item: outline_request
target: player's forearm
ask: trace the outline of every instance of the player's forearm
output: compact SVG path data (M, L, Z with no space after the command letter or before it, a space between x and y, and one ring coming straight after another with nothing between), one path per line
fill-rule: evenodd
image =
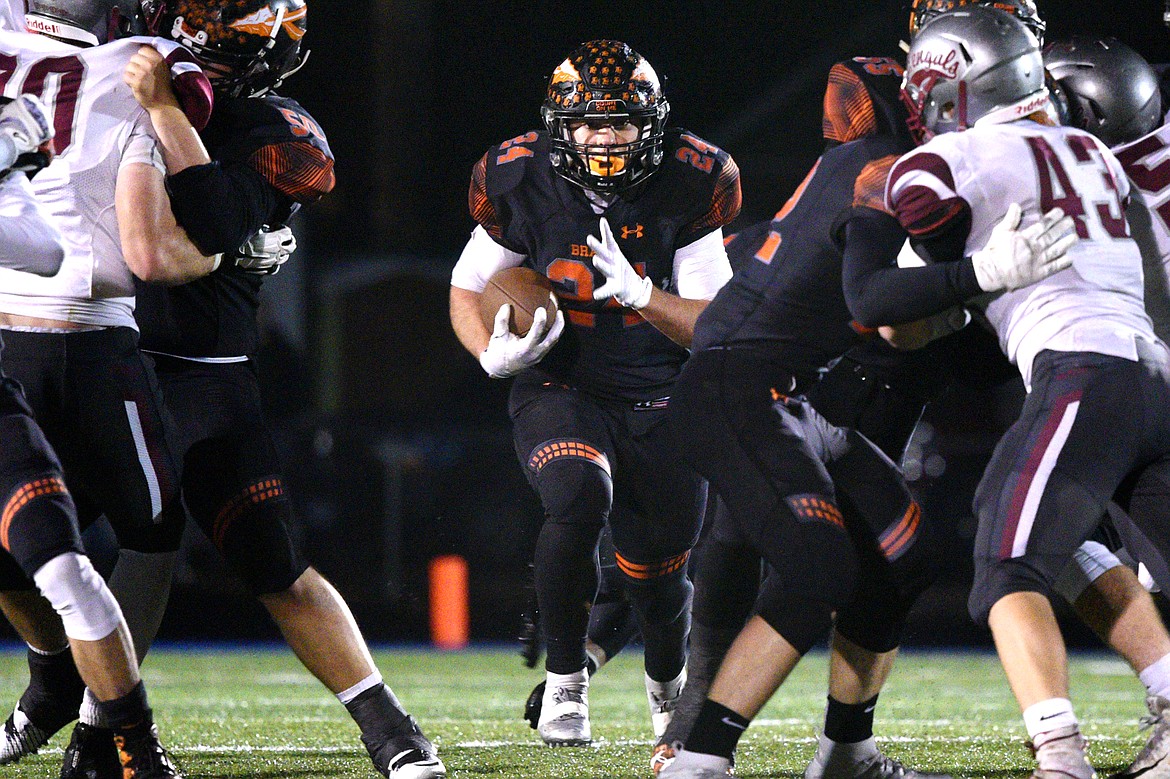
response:
M449 304L451 324L456 335L460 342L474 357L478 358L488 346L491 334L481 320L479 311L481 294L453 286L450 289L450 300Z
M174 175L190 167L206 164L210 162L210 157L200 137L180 107L176 105L165 105L149 110L151 122L159 139L168 175Z
M692 341L696 322L703 310L709 305L709 301L683 298L655 287L652 291L649 303L637 311L643 318L677 344L689 348Z

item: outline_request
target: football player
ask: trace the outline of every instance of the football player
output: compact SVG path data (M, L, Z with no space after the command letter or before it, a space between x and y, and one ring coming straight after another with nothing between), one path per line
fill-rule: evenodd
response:
M1046 46L1043 61L1067 100L1070 124L1093 133L1112 148L1131 182L1131 203L1126 216L1142 251L1145 268L1145 303L1156 334L1165 342L1170 336L1170 229L1164 216L1166 203L1170 198L1170 176L1164 166L1155 161L1170 143L1170 129L1165 125L1157 72L1134 50L1115 39L1075 38ZM1145 746L1133 763L1113 779L1130 779L1138 775L1154 778L1170 776L1170 687L1170 656L1166 656L1164 643L1142 635L1145 654L1134 665L1148 691L1147 706L1154 724ZM1170 579L1165 562L1142 535L1134 533L1125 516L1114 519L1129 552L1144 563L1164 593L1170 591ZM1061 589L1066 598L1076 598L1086 579L1073 579L1074 590ZM1112 630L1134 633L1136 626L1117 625ZM1145 603L1135 598L1132 610L1144 609Z
M285 223L303 205L315 202L335 186L333 156L321 126L299 103L274 91L305 62L308 9L305 0L144 0L142 7L150 31L183 44L198 56L217 93L215 109L203 134L213 161L174 172L167 179L173 209L197 246L234 258L217 272L187 285L167 287L140 285L137 316L142 332L142 348L154 357L167 406L176 419L183 462L183 499L198 525L270 613L297 657L342 703L359 726L363 742L377 770L392 779L436 779L447 774L432 745L383 680L348 607L334 587L306 562L290 536L291 506L281 484L281 465L263 418L253 356L258 346L257 300L265 277L277 271L296 245Z
M1019 375L1000 351L993 335L978 327L967 327L920 350L899 353L877 338L848 351L808 393L810 403L832 423L858 429L897 462L926 403L956 383L992 387ZM1096 540L1086 543L1061 578L1060 591L1089 625L1136 669L1149 690L1163 689L1163 670L1152 662L1164 656L1170 642L1150 598L1133 573ZM696 596L687 683L670 728L656 746L651 765L660 766L674 753L670 745L682 738L690 726L711 676L742 622L749 615L756 591L755 577L743 554L715 544L698 559L712 558ZM899 96L903 67L891 58L860 57L834 65L830 73L824 102L823 131L827 148L875 134L904 132L906 113ZM829 775L862 773L878 757L871 736L875 701L864 701L831 679L826 719L815 757L806 770L806 779L818 779L830 764ZM772 247L779 238L778 222L791 210L786 205L773 220L743 230L727 245L733 268ZM1041 40L1046 27L1031 0L1012 0L994 5L1015 15ZM926 22L956 5L955 0L918 0L911 9L910 39ZM834 654L846 643L835 633L831 647ZM849 647L856 667L861 649ZM880 679L873 678L872 689L880 688ZM720 563L721 553L735 562ZM716 593L712 599L704 598L704 590ZM874 672L889 667L874 663Z
M890 173L886 203L918 244L918 252L938 262L921 268L882 267L883 260L861 251L846 258L846 292L853 312L863 324L910 323L885 333L904 345L919 341L916 321L953 303L955 256L1001 240L993 226L1005 211L1014 220L1054 206L1056 191L1074 219L1081 244L1068 251L1073 267L1034 284L1030 279L1008 279L1009 292L987 302L986 315L1030 389L1021 417L999 444L977 492L976 578L969 605L974 619L990 626L1009 681L1022 709L1042 775L1052 771L1089 778L1093 773L1068 695L1064 648L1048 598L1060 573L1098 523L1115 492L1144 530L1163 518L1155 495L1163 461L1170 452L1170 431L1161 411L1170 395L1166 348L1156 337L1142 304L1141 255L1128 233L1123 207L1130 188L1117 161L1103 144L1082 131L1054 126L1037 39L1011 15L977 6L943 15L926 26L911 46L903 92L911 113L911 127L925 145L900 160ZM892 231L890 217L874 217L870 240L861 247L874 251L881 230ZM1130 399L1119 415L1118 396ZM1137 483L1119 492L1122 481ZM1111 430L1103 446L1100 432Z
M38 34L0 32L0 47L10 64L3 72L3 94L14 97L24 92L51 99L56 157L33 181L34 190L65 238L66 255L60 272L46 279L28 274L6 279L0 297L0 325L5 331L4 372L21 383L37 419L60 459L83 524L104 513L113 524L123 548L111 584L133 635L161 619L182 524L177 469L164 433L162 402L150 364L139 354L133 312L133 277L174 283L212 271L220 258L202 254L176 222L164 189L166 167L209 158L198 136L175 127L179 105L155 127L122 82L126 71L138 65L146 38L99 46L133 18L132 3L72 0L30 1L27 23ZM0 559L0 586L4 610L34 652L35 683L6 723L0 761L9 762L39 747L48 736L75 718L82 687L75 674L56 673L54 655L69 668L65 633L50 604L34 592L30 581L10 560ZM200 125L210 113L211 88L192 58L175 43L154 41L166 58L187 110ZM38 685L60 688L63 694L50 702L38 695ZM117 770L115 752L106 771ZM146 647L135 646L140 660Z
M787 207L777 235L740 268L698 321L693 356L680 375L670 419L683 452L725 502L729 512L712 534L729 549L752 548L770 567L755 611L726 654L680 752L659 774L663 777L726 776L735 745L754 717L808 650L835 627L833 675L849 669L858 678L830 685L857 695L858 702L836 700L840 709L871 707L893 659L905 616L918 593L931 582L937 565L932 526L924 522L894 464L860 434L830 425L804 400L792 396L814 386L819 370L862 341L864 332L847 309L841 283L843 256L853 249L856 231L868 229L869 212L880 207L887 171L900 154L913 146L905 131L875 135L828 149ZM978 252L960 263L966 275L953 287L954 303L1004 287L1005 272L1041 277L1060 268L1061 244L1047 244L1073 223L1054 221L1052 236L1016 233L1010 220L1003 228L1019 251ZM882 755L872 741L872 720L834 711L831 703L827 718L853 720L831 736L856 750L810 764L806 776L900 776L916 774ZM699 562L697 589L702 589L709 565L705 556Z
M656 734L664 729L683 683L692 589L684 571L705 507L705 484L678 459L665 439L663 422L676 376L686 356L696 318L730 275L721 230L740 210L739 170L728 154L685 130L666 127L669 109L653 67L624 42L596 39L577 48L551 74L542 111L545 128L524 133L490 149L473 169L469 203L477 225L452 274L451 322L461 342L493 378L515 377L509 404L517 455L545 510L534 559L536 590L547 643L546 684L537 731L550 745L584 745L591 741L585 632L598 581L594 551L603 525L610 524L617 562L638 618L645 644L645 684ZM552 279L563 308L551 323L539 312L528 336L516 336L508 330L508 307L501 308L491 329L479 317L479 296L494 271L525 263Z
M141 348L153 355L166 404L177 422L176 449L183 457L182 491L191 515L271 614L299 658L341 701L361 728L363 741L378 771L394 779L434 779L447 775L432 746L383 681L348 608L335 589L302 559L289 534L290 506L281 484L279 462L262 417L252 355L257 345L257 296L265 276L276 271L292 252L291 233L282 225L301 204L314 202L334 187L333 158L320 127L299 104L272 91L303 62L307 12L303 0L243 0L225 3L196 0L165 0L142 3L148 29L185 45L196 54L214 84L217 105L203 134L214 158L170 168L166 184L178 221L201 249L229 257L217 272L184 286L139 285L137 318L142 331ZM154 122L169 112L173 101L163 59L144 50L147 64L129 83ZM69 776L84 776L85 767L106 763L101 716L89 695L66 762L83 768Z
M115 598L83 552L74 504L66 488L59 462L32 416L19 384L0 373L0 440L4 441L0 473L0 493L4 500L3 519L0 523L0 556L11 556L61 617L64 634L81 677L91 686L113 728L108 742L111 750L120 750L125 767L140 776L179 776L158 740L130 635ZM24 172L33 172L49 158L38 153L53 134L48 111L35 95L22 95L0 107L0 267L5 282L24 272L49 277L58 273L65 257L64 239L36 199Z

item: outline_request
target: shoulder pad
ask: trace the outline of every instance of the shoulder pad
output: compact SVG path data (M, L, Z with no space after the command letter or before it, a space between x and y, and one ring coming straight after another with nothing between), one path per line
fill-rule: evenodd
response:
M264 145L254 152L249 161L249 165L263 176L274 189L298 203L313 203L333 189L336 182L333 159L318 148L306 142L294 141Z
M483 167L486 191L493 197L511 190L527 177L531 175L542 166L551 168L549 161L549 145L545 132L530 131L491 147L480 161Z
M711 178L711 197L706 212L690 225L690 230L697 232L719 228L733 221L739 214L742 204L739 168L732 157L720 148L686 131L680 131L674 143L667 145L667 151L676 165L693 168L703 175Z
M903 69L895 60L885 57L858 57L835 64L830 70L823 105L822 134L826 141L846 143L863 137L900 129L892 126L892 116L900 116L899 95Z
M301 143L313 146L331 161L333 156L324 132L321 127L299 103L292 99L273 94L269 94L258 98L219 98L212 124L214 136L224 135L223 143L232 149L231 157L244 160L262 147L270 144Z

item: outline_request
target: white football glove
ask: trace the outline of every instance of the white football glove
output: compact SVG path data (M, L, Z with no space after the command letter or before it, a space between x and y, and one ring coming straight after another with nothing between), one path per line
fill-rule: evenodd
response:
M296 240L291 230L286 225L278 228L264 228L241 246L235 263L237 267L256 274L275 274L297 248Z
M39 98L33 95L23 94L0 108L0 134L11 140L18 155L35 151L43 144L53 138L54 130L49 120L46 108Z
M480 355L480 364L491 378L508 378L539 362L556 343L564 329L564 313L558 310L551 324L547 322L546 308L541 307L534 312L532 324L527 334L521 337L510 331L511 304L503 304L495 316L494 329L487 347Z
M1040 221L1022 230L1017 230L1022 214L1020 205L1013 202L1002 220L994 228L984 248L971 255L979 287L986 292L1013 290L1030 285L1070 266L1072 261L1065 254L1078 240L1073 219L1065 215L1061 209L1055 208L1043 215Z
M611 297L624 306L638 310L648 304L652 295L653 285L651 279L639 276L622 252L615 239L606 219L602 217L600 221L601 240L591 235L587 237L587 244L594 253L592 260L594 267L606 277L606 282L594 290L593 299L600 300Z

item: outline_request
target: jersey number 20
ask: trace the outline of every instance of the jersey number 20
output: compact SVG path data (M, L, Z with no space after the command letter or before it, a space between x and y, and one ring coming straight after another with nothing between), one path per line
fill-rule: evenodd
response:
M9 88L14 86L16 92L35 95L43 101L51 113L55 133L53 144L55 153L60 154L70 145L74 129L80 87L85 73L85 65L78 57L70 56L47 58L36 61L27 71L21 84L11 84L18 61L15 56L0 53L0 90L7 95L12 93Z

